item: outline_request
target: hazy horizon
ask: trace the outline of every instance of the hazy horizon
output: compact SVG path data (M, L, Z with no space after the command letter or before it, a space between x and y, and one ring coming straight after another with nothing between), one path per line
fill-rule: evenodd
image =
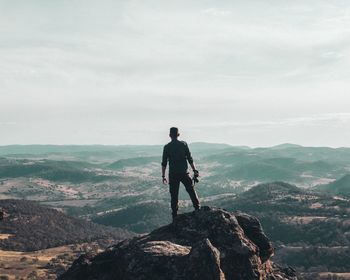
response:
M162 146L166 144L167 142L163 143L143 144L102 144L98 143L82 144L77 143L69 144L49 144L51 143L41 144L32 143L30 144L1 144L0 147L13 146L113 146L117 147L120 146ZM310 146L293 143L280 143L275 145L267 146L256 146L240 145L236 145L228 143L220 142L198 142L200 141L193 142L189 142L185 141L190 145L195 144L205 144L224 145L228 145L232 147L244 147L252 149L259 148L271 148L280 146L285 145L292 145L309 148L307 147L318 148L331 148L335 149L344 148L349 148L350 150L350 146L314 146L310 145ZM186 140L184 139L180 139L179 137L179 140Z
M237 146L265 147L286 143L295 143L305 146L345 147L350 145L350 81L349 76L350 56L350 3L343 0L280 1L276 0L228 1L181 1L172 2L156 0L145 1L125 0L82 1L0 0L0 134L0 145L23 144L75 144L80 145L98 143L107 145L130 144L162 144L168 142L168 129L172 126L179 127L182 138L188 142L226 143Z

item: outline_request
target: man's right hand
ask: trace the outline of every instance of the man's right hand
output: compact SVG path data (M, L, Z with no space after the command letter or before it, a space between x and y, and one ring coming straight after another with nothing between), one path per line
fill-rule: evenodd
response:
M163 184L167 184L167 179L164 177L162 177Z

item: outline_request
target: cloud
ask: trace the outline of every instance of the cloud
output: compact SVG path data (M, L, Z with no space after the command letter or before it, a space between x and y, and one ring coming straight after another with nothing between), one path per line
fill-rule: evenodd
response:
M268 127L291 126L314 126L327 124L340 125L350 125L350 113L331 113L327 114L322 114L310 116L301 117L289 118L274 120L266 120L236 121L232 121L209 123L205 123L192 127L197 128L220 127L222 128L233 127L248 127L252 128L259 127Z
M223 10L215 8L208 8L202 11L203 14L207 14L211 16L229 16L233 13L231 11L227 10Z
M14 126L18 123L15 122L0 122L0 126Z
M108 126L118 127L118 131L124 131L123 139L135 141L128 127L135 131L151 125L163 129L170 123L176 122L186 127L208 126L222 128L229 126L247 128L308 125L318 127L320 123L335 122L345 128L349 121L326 116L330 112L347 112L350 105L348 72L350 52L347 5L342 1L311 0L287 3L275 0L271 1L168 1L152 0L146 3L138 0L128 1L30 1L3 0L0 5L0 84L0 95L1 101L0 120L5 123L10 120L31 125L31 130L26 133L35 135L47 130L52 132L52 138L45 138L45 132L42 141L73 141L72 131L78 126L81 130L73 140L77 142L92 138L91 133L99 133L101 127L108 130ZM22 134L8 129L6 139L0 140L9 143L25 135L25 129ZM50 123L58 127L57 133L50 130ZM138 141L152 142L146 135Z

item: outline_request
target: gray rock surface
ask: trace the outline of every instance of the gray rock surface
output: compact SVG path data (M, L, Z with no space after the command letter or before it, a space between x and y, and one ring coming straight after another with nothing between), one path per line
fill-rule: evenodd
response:
M261 280L296 279L295 273L291 268L283 269L272 263L269 258L273 255L273 249L269 240L263 232L259 221L255 218L243 213L233 213L217 208L202 207L199 211L179 215L173 223L155 230L149 234L122 241L118 244L95 256L85 255L76 260L68 271L59 280L91 280L95 279L108 280L166 280L178 280L182 279L195 280L244 280L257 279Z

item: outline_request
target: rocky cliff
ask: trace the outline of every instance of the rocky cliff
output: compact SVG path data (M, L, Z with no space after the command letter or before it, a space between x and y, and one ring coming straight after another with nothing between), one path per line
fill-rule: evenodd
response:
M90 280L95 279L112 280L151 280L178 280L182 279L195 280L244 280L257 279L261 280L296 279L294 271L290 268L281 268L271 262L270 258L273 254L273 249L269 240L263 232L259 221L255 218L243 213L231 213L224 210L215 208L204 207L197 211L179 215L173 223L155 230L149 234L124 241L95 256L84 255L77 259L66 273L60 277L60 280Z

